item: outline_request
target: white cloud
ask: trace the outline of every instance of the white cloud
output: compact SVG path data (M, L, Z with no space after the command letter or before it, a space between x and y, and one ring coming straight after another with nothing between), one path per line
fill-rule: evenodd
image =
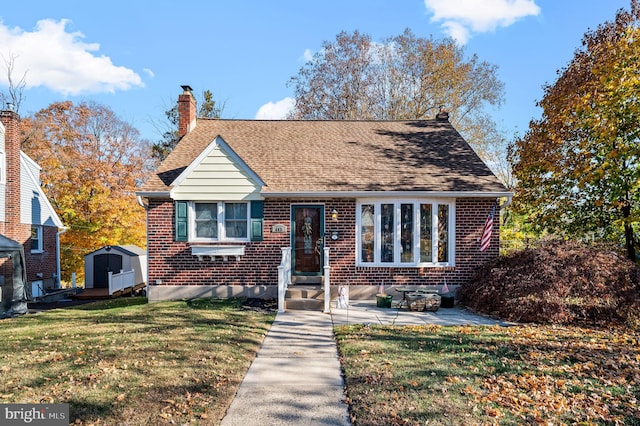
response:
M508 27L520 19L529 16L537 16L540 12L540 7L536 5L535 0L424 0L426 8L433 13L431 20L435 22L441 22L446 32L460 44L466 43L472 33L492 31L499 27Z
M66 95L74 95L94 93L112 93L118 90L127 90L136 86L144 86L139 75L126 67L114 65L109 57L97 54L101 45L97 43L87 43L83 41L84 35L80 32L66 32L66 25L70 22L64 19L59 21L47 19L38 21L32 33L17 27L12 29L0 23L0 54L5 61L13 58L13 78L20 78L26 73L26 87L44 86L53 91ZM0 73L0 84L8 84L6 73Z
M269 102L261 106L257 112L255 118L265 120L272 120L285 119L290 111L292 111L295 104L295 100L291 97L287 97L277 102Z
M313 58L313 52L309 49L305 49L305 50L301 58L299 59L303 60L306 64L306 62L310 62Z

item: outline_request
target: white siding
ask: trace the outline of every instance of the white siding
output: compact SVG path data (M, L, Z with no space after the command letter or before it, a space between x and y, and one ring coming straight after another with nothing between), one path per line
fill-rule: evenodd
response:
M190 174L184 178L172 192L173 198L177 200L191 200L195 201L212 200L228 201L245 200L256 200L261 199L260 194L261 187L254 181L238 162L234 161L233 157L217 146L198 164L194 167Z
M25 155L21 155L20 169L21 183L21 223L28 224L51 226L61 226L61 222L52 208L39 185L39 174L40 168L30 159ZM38 176L33 176L33 171L37 171Z
M6 185L2 184L0 184L0 222L4 222L6 220L5 211L6 189Z

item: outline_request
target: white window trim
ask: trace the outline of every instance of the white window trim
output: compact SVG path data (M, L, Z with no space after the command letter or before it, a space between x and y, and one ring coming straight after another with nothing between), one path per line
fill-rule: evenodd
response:
M6 184L6 155L4 151L0 151L0 184Z
M356 244L355 248L356 260L356 266L365 267L455 267L455 251L456 231L455 226L456 220L455 199L359 199L356 204ZM448 250L448 262L420 262L420 228L419 224L421 204L432 204L432 230L438 229L438 205L445 205L449 206L448 229L449 233ZM361 262L361 217L362 205L375 204L375 239L374 262ZM394 204L394 220L396 229L394 231L394 262L380 262L381 248L381 219L380 208L381 204ZM414 261L410 263L400 263L400 213L402 204L413 204L413 217L414 229L413 233ZM432 241L433 253L437 253L438 233L432 231Z
M43 247L43 227L40 225L32 225L32 229L36 228L38 247L34 248L32 244L31 253L42 253L44 252ZM31 239L31 242L33 243L33 239Z
M228 201L226 203L241 204L245 204L246 208L246 232L247 238L228 238L226 235L225 218L225 201L188 201L189 213L188 212L189 221L189 242L203 243L204 242L250 242L250 203L241 201ZM195 205L198 203L217 203L217 223L218 229L217 238L210 238L196 237Z

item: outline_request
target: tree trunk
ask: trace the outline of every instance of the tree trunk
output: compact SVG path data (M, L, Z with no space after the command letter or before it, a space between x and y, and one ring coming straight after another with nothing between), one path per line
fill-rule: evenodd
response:
M636 257L635 242L634 230L631 224L628 220L630 216L631 210L629 204L622 206L622 213L624 221L625 244L626 246L627 256L631 261L635 262L637 261Z

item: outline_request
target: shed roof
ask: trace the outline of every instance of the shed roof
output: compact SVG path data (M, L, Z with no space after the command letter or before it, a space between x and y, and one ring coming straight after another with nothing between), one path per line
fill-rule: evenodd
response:
M133 245L115 245L111 246L104 246L99 249L85 255L85 258L91 256L100 251L104 250L109 251L113 250L132 257L143 256L147 254L145 250L137 246Z
M140 191L146 195L170 191L174 181L216 137L220 136L227 144L265 184L261 193L330 192L428 191L441 192L506 192L506 188L447 120L393 121L322 121L198 119L196 128L185 136Z

